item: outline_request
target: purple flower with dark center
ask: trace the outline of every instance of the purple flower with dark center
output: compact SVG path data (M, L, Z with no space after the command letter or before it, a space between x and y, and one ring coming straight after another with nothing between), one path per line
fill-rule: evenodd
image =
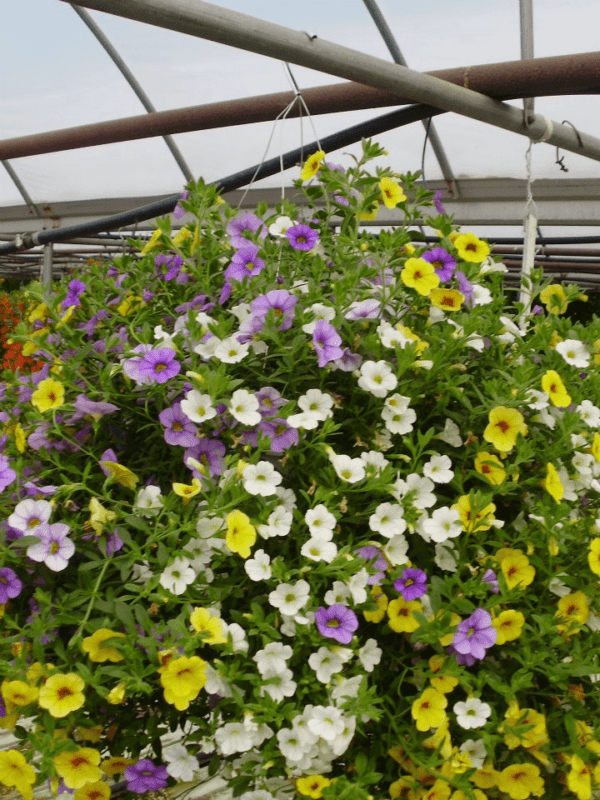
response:
M202 438L184 452L184 462L188 468L192 469L193 476L201 480L204 476L194 467L188 465L187 460L191 457L200 463L203 467L207 469L211 477L218 476L223 472L226 447L220 440L216 439Z
M245 232L252 234L257 234L261 239L265 239L268 231L263 221L255 215L251 213L245 213L242 216L235 218L228 223L226 230L230 237L230 241L232 246L237 249L242 248L248 245L249 241L243 234Z
M341 604L335 604L326 608L321 606L315 613L315 622L320 633L325 637L334 639L342 644L349 644L352 640L354 631L358 629L358 620L356 614L349 608Z
M288 228L285 234L293 249L297 250L308 251L312 250L316 244L319 238L318 234L314 229L307 225L303 224L299 224L292 227Z
M287 330L291 327L298 298L292 295L284 289L270 291L265 295L257 297L252 301L250 306L252 314L264 321L267 315L272 311L276 322L280 323L276 330L280 331Z
M443 248L439 247L423 253L421 257L426 261L434 266L435 271L439 278L441 283L448 281L453 275L457 265L455 258Z
M271 387L264 387L256 392L256 396L259 401L259 413L264 417L270 417L287 402L275 388Z
M7 567L0 568L0 604L4 604L8 602L9 599L14 599L20 594L23 585L13 570Z
M182 411L180 402L176 402L171 407L164 410L159 414L159 419L162 425L165 427L164 436L165 441L169 444L184 447L191 447L195 445L197 441L197 428Z
M471 616L459 623L452 642L452 649L460 655L468 656L478 660L485 658L487 649L495 643L497 638L497 630L493 627L490 613L484 609L480 608L475 610Z
M342 355L333 363L333 368L336 369L347 372L352 372L360 368L364 358L358 353L352 353L348 347L342 351Z
M78 413L71 418L71 421L75 421L85 416L92 416L95 420L99 420L103 416L119 410L119 407L111 403L99 401L92 401L83 394L79 394L73 404Z
M385 571L388 567L388 562L380 549L374 545L367 545L354 552L367 561L370 568L378 571L370 576L367 582L368 585L379 585L385 578Z
M63 523L55 523L51 525L45 523L37 527L34 534L39 540L37 543L30 545L27 550L27 556L34 561L44 563L52 571L57 572L66 568L69 560L75 551L75 547L72 541L68 538L69 526Z
M445 214L446 212L445 208L442 202L441 203L442 191L440 190L436 190L433 200L434 205L439 214Z
M182 194L180 198L173 211L173 215L176 219L180 219L184 216L186 212L184 208L180 204L181 201L187 201L189 194L189 190L183 190Z
M499 593L499 585L496 573L491 569L487 569L482 578L482 581L488 584L490 592L497 594Z
M472 285L462 271L456 271L455 275L458 281L460 291L465 297L465 306L472 307L474 303L474 294Z
M167 281L173 280L178 277L183 265L183 259L178 255L159 254L155 259L156 274L163 277ZM162 267L166 267L167 271L164 274Z
M405 601L409 602L417 599L427 593L427 576L425 572L419 569L413 568L406 568L403 572L401 577L394 582L394 587L402 596Z
M160 348L159 349L151 350L144 355L138 365L138 372L144 380L153 383L163 384L178 374L181 369L181 365L176 359L176 354L171 348Z
M133 348L131 352L136 354L138 354L122 362L123 373L133 380L139 385L148 384L152 382L149 377L142 375L140 368L143 356L152 350L152 344L140 344Z
M5 455L0 455L0 491L2 491L15 481L17 476L16 471L11 468L9 459Z
M241 281L248 277L257 275L265 268L265 262L257 256L259 249L257 245L247 244L236 252L232 258L231 262L225 271L224 276L227 283L232 280Z
M128 791L139 793L154 792L162 789L166 787L168 779L168 773L166 767L162 766L155 766L151 760L147 759L142 759L134 765L130 765L125 769L124 776L128 784L127 787Z
M284 418L275 418L270 420L263 420L260 424L261 433L268 438L271 439L270 448L273 452L279 454L284 452L291 447L298 443L299 437L298 431L290 426Z
M313 344L317 353L318 359L318 365L321 369L330 361L334 361L342 357L343 351L339 346L342 342L341 338L333 326L325 320L319 320L316 324L312 337Z
M241 344L245 344L251 341L259 338L258 336L262 331L265 325L265 319L254 314L249 314L240 325L236 337Z
M80 298L87 288L84 282L77 280L71 280L68 285L68 292L65 298L62 302L61 307L63 310L71 306L80 306Z

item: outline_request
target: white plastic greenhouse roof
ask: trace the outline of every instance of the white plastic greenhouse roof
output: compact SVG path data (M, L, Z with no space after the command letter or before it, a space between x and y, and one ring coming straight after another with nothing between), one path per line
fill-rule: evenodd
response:
M0 53L1 86L0 97L0 140L145 114L144 106L72 5L62 0L21 0L3 6L4 41ZM10 234L62 226L69 221L97 216L181 190L186 179L161 136L3 160L17 177L42 218L31 213L7 169L0 167L0 234L5 241ZM293 87L282 60L92 9L89 14L124 60L157 111L288 91ZM442 0L376 0L409 67L421 72L520 60L523 0L462 0L456 4ZM528 138L455 113L444 113L433 120L463 202L448 207L490 235L507 223L517 236L525 206ZM392 110L388 107L315 116L310 119L263 122L176 134L172 137L192 175L213 181L261 162L271 136L269 158L314 140L322 137ZM531 175L541 223L547 235L572 234L600 235L600 163L561 148L562 170L555 147L541 142L532 147ZM307 43L313 36L391 62L391 55L369 11L367 0L259 0L251 5L241 0L218 0L217 6L305 33ZM600 27L599 0L533 0L533 53L536 58L594 52ZM535 98L535 113L594 137L600 128L600 104L596 93ZM399 172L421 169L425 127L418 122L376 136L389 152L388 162ZM342 81L341 77L290 64L293 77L301 90ZM425 179L435 187L447 185L429 141L424 158ZM255 188L289 186L299 171L295 168L257 183ZM163 5L165 0L120 0L117 4L126 18L129 7ZM358 151L353 144L331 158L344 163L344 153ZM193 0L169 0L171 8L193 5ZM522 110L524 101L515 98L507 104ZM88 8L98 3L81 1Z

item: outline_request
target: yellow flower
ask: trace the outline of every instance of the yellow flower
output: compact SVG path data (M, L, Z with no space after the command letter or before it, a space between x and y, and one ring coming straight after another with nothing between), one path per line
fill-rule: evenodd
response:
M475 785L481 789L488 789L496 786L499 774L493 767L492 762L485 762L484 766L473 774L472 780Z
M439 285L439 277L435 271L434 266L421 258L408 258L400 275L402 282L410 288L414 288L417 292L423 296L428 296L432 290Z
M447 759L451 756L453 750L448 725L448 719L446 722L438 728L434 730L434 733L426 739L421 742L422 746L431 749L439 750L439 754L442 758Z
M237 553L243 558L248 558L251 553L250 548L255 543L257 536L255 528L250 522L249 517L241 511L235 510L227 515L226 520L227 527L226 544L232 552Z
M535 570L530 564L526 556L521 553L516 555L509 555L503 558L500 563L500 567L503 573L508 589L512 589L519 584L521 589L531 584L535 576Z
M365 221L372 221L376 219L378 213L379 207L379 200L374 200L367 210L362 211L359 215L359 219Z
M192 612L190 618L190 622L195 631L199 633L209 634L202 638L202 643L211 644L217 644L226 643L227 639L223 634L222 622L218 617L211 615L207 608L195 607Z
M5 750L0 752L0 783L8 787L15 787L23 796L27 800L31 800L33 795L32 791L32 787L35 782L36 778L34 770L27 762L23 754L15 749Z
M414 631L421 625L414 616L414 612L422 612L422 608L421 604L418 600L410 601L406 601L401 597L395 599L390 602L387 608L387 612L389 619L389 625L392 630L399 633L409 633Z
M394 180L388 177L382 177L378 184L381 191L381 199L386 207L390 209L395 208L398 203L403 202L407 199L401 186Z
M590 551L588 555L588 560L590 568L595 574L600 576L600 538L594 538L590 544Z
M508 641L515 641L521 634L525 619L524 615L520 612L516 611L511 608L500 613L498 617L494 618L492 623L498 634L496 644L499 645L506 643Z
M592 793L591 788L591 769L580 757L574 754L571 758L571 769L567 776L567 785L570 791L576 794L579 800L591 800Z
M597 462L600 462L600 435L595 431L593 441L591 448L591 452Z
M499 728L500 733L504 733L504 741L508 748L512 750L520 746L527 748L538 748L548 743L548 739L545 716L533 709L528 708L520 709L517 701L511 700L503 722Z
M416 344L415 354L419 356L429 347L429 343L423 340L408 327L397 323L395 326L398 331L402 334L402 336L409 339Z
M48 678L46 682L39 690L39 705L48 711L54 718L61 718L82 707L85 701L83 692L85 684L82 678L76 673L62 674L58 673Z
M420 800L448 800L451 793L451 788L447 781L442 779L437 779L432 787L423 792L420 796Z
M459 257L466 261L474 263L479 263L483 262L490 252L489 245L484 241L479 239L473 233L459 234L454 241L454 245L458 252Z
M439 308L446 311L459 311L465 299L464 295L458 290L443 288L434 288L429 295L432 306Z
M173 246L178 247L183 243L192 237L191 231L187 228L182 228L176 235L173 239Z
M445 695L432 688L427 688L418 699L413 702L411 709L411 714L416 723L417 730L424 732L432 728L438 728L446 722L447 716L444 710L447 706L448 701Z
M309 157L306 161L301 171L300 180L303 181L309 180L316 175L320 168L321 163L325 156L325 152L323 150L319 150Z
M193 478L191 484L189 485L181 483L173 483L173 492L182 498L183 505L187 505L193 497L197 495L201 490L201 486L200 482L197 478Z
M113 521L116 517L115 513L107 509L95 498L90 498L89 507L91 514L89 524L98 536L102 534L105 524Z
M26 439L25 434L22 427L21 427L20 423L16 423L13 430L13 433L17 450L19 453L23 453L25 449Z
M547 465L547 475L543 483L543 485L546 490L553 498L559 504L564 495L564 488L557 471L553 464L549 462Z
M135 763L134 759L125 758L120 756L116 756L114 757L110 757L102 761L100 765L102 772L108 777L112 777L123 773L128 766Z
M106 695L106 699L110 704L115 705L122 703L125 698L125 682L121 681Z
M109 800L111 793L110 787L102 781L95 781L93 782L87 783L73 794L74 800Z
M497 777L497 784L500 791L507 793L514 800L524 800L532 794L541 795L544 793L544 782L540 775L539 768L532 764L527 763L525 764L515 764L507 767L500 772Z
M390 784L388 789L391 800L395 800L412 797L414 794L412 781L404 777L402 777Z
M35 701L38 696L38 689L20 680L10 681L5 680L2 684L1 689L1 693L5 703L8 707L15 706L25 706Z
M379 608L375 611L364 611L363 615L366 621L376 623L381 622L385 615L388 605L388 598L379 586L373 585L370 591L372 598L376 603Z
M556 371L552 370L548 370L544 375L541 382L543 391L547 393L552 404L557 407L564 408L570 406L572 401L560 377Z
M578 742L596 755L600 755L600 743L594 737L592 728L582 720L576 720L575 724Z
M492 409L488 415L489 423L483 434L483 438L490 443L498 450L502 453L506 453L512 450L516 443L518 435L526 436L528 432L523 416L518 410L503 406L499 406Z
M92 783L101 780L101 772L99 767L100 759L100 754L97 750L90 748L80 748L75 751L68 751L61 753L54 758L54 764L56 771L68 788L79 789L87 783Z
M115 480L118 483L134 491L139 479L130 469L118 463L110 461L102 461L100 465L107 470Z
M64 385L52 378L47 378L39 383L32 395L31 402L34 407L41 413L53 409L59 408L63 405L64 399Z
M546 306L547 312L553 314L562 314L567 310L568 304L563 287L559 284L553 284L543 289L540 295L540 299Z
M104 647L103 644L107 640L115 638L125 638L125 634L105 628L101 628L96 631L91 636L84 639L82 643L82 650L88 654L91 661L98 663L108 661L115 663L123 660L123 655L113 646Z
M89 728L79 726L75 730L75 735L78 740L96 743L100 741L103 731L103 726L100 724Z
M156 229L153 233L150 239L144 246L141 251L142 256L143 255L149 252L153 249L159 246L158 241L162 235L162 231L160 229Z
M488 482L493 485L501 485L506 478L506 473L503 468L503 464L497 456L485 451L481 451L476 457L474 465L477 472L485 477Z
M472 507L469 495L463 495L458 500L451 508L459 513L463 528L467 532L489 530L495 518L494 515L496 508L495 504L491 503L480 509L475 514Z
M48 316L48 307L43 303L39 303L28 316L28 321L33 324L34 322L39 321L43 322Z
M195 699L206 682L206 676L205 672L206 662L195 655L190 658L184 657L172 659L162 671L160 680L163 687L165 700L176 707L180 711L187 709L191 701Z
M296 779L296 788L301 795L315 799L322 797L322 790L330 785L332 781L319 774L313 774Z
M589 614L588 600L585 594L581 591L577 591L561 597L558 603L558 610L555 615L566 624L556 625L559 631L573 632L577 630L587 621Z
M447 657L440 655L434 655L429 660L429 665L432 672L435 673L434 677L430 678L430 682L433 688L444 694L451 692L458 684L458 679L452 675L448 674L436 674L441 672L444 665L449 663Z

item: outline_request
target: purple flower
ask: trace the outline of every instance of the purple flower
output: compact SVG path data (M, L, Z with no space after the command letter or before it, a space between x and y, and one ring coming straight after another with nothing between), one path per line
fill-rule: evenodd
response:
M367 580L368 585L378 585L381 581L385 579L385 571L388 567L388 562L380 549L374 545L367 545L355 551L358 555L368 561L371 569L378 570L373 574Z
M0 569L0 604L4 604L8 602L8 600L16 598L20 593L22 589L22 583L18 578L15 572L11 568L5 567Z
M465 297L465 305L468 307L472 307L474 303L474 294L472 285L465 275L460 271L456 271L455 275L458 281L460 291Z
M63 310L71 306L80 306L80 298L86 289L86 285L84 282L77 280L72 280L68 285L68 292L65 298L62 302L61 307Z
M350 348L344 348L341 355L333 364L334 369L338 369L347 372L352 372L360 368L363 358L360 354L351 352Z
M2 491L16 480L17 474L10 466L10 460L5 456L0 454L0 491Z
M247 246L249 242L248 238L241 235L246 231L252 234L257 234L261 239L265 239L267 235L267 229L264 223L255 215L251 213L245 213L242 216L235 218L228 223L226 230L230 237L231 245L237 249Z
M498 594L500 590L496 573L491 569L487 569L483 576L482 581L488 585L491 593Z
M321 369L330 361L334 361L341 358L343 354L342 350L339 346L342 342L341 338L333 326L325 320L319 320L316 324L312 338L313 343L318 356L318 365Z
M362 301L353 302L348 309L344 316L346 319L354 321L364 319L376 319L380 312L380 302L374 298L370 298Z
M284 452L291 447L298 443L299 437L298 430L289 426L286 420L282 418L275 418L270 420L263 420L260 424L260 428L264 436L271 439L270 450L279 454Z
M446 210L444 206L441 201L442 194L442 190L436 190L433 200L434 205L439 214L445 214Z
M79 394L73 404L78 414L71 418L72 422L84 416L91 416L96 420L100 419L103 415L112 413L120 409L119 407L111 403L105 402L92 401L83 394Z
M118 458L116 454L113 450L109 448L103 452L99 459L100 468L107 478L113 477L111 472L105 465L104 467L105 462L113 463L118 464Z
M151 350L144 354L137 366L138 373L141 377L144 383L154 383L162 384L174 377L181 371L181 364L175 359L176 353L171 348L158 348L160 349Z
M358 629L358 620L354 611L342 604L335 604L327 608L321 607L315 612L315 622L320 633L325 637L334 639L342 644L349 644L352 640L354 631Z
M218 476L223 472L224 464L224 458L226 451L225 445L221 441L217 439L202 438L184 452L184 463L188 466L187 461L190 457L201 463L205 467L207 467L211 476ZM192 469L193 476L201 480L204 476L194 467L188 467Z
M295 311L295 307L298 299L285 290L280 289L278 290L273 290L264 295L258 297L253 300L250 307L253 315L264 322L267 315L272 310L276 321L280 321L278 328L279 331L288 330L291 326Z
M160 422L165 427L164 436L165 441L169 444L184 447L191 447L197 443L197 428L182 411L180 402L175 402L173 406L162 411L159 415Z
M159 254L155 259L156 274L163 277L167 281L177 279L183 265L183 259L178 255ZM164 265L167 269L166 273L161 269Z
M448 281L453 275L457 265L455 258L443 248L439 247L423 253L421 257L426 261L434 266L437 275L442 283Z
M180 204L181 201L186 201L189 196L189 190L184 190L180 198L173 211L173 215L176 219L180 219L184 216L186 212L184 208Z
M411 568L406 568L403 572L401 578L397 579L394 584L394 588L401 593L404 600L408 602L415 600L427 593L427 576L425 572L419 569Z
M27 556L35 562L44 562L49 569L55 572L61 571L67 567L69 559L75 551L75 547L72 541L68 538L69 526L63 523L55 523L51 525L43 523L36 528L34 535L40 540L27 548Z
M166 767L162 766L155 766L151 760L147 759L142 759L134 765L130 765L125 769L124 776L128 783L127 787L128 791L139 793L151 791L157 791L166 787L168 778L168 773Z
M299 224L292 227L288 228L285 234L293 249L297 250L308 251L312 250L316 244L319 238L318 234L314 229L307 225L303 224Z
M275 388L267 386L255 393L260 404L259 409L260 414L264 417L270 417L287 402Z
M256 245L248 244L236 252L232 258L231 262L224 274L227 284L232 280L241 281L248 277L257 275L265 268L265 262L257 256L259 249Z
M493 627L491 615L484 609L480 608L475 610L471 616L459 623L452 642L452 649L460 655L469 656L477 660L485 658L487 649L495 643L497 638L497 630Z

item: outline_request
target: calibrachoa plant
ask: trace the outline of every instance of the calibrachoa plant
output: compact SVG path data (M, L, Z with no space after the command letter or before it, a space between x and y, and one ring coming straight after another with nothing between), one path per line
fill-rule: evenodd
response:
M2 387L2 535L0 576L2 724L25 745L0 753L0 782L27 797L44 781L80 800L104 800L117 782L134 796L201 779L202 764L245 800L300 798L447 800L573 796L588 800L600 784L599 630L600 626L600 321L575 325L564 315L578 288L531 281L532 309L503 287L503 269L480 238L457 229L435 196L386 168L364 169L382 149L365 141L363 157L343 168L314 153L301 170L306 203L239 214L202 183L188 185L173 217L193 216L175 235L168 217L136 254L97 264L45 297L39 292L30 321L15 334L44 365L33 375L4 371ZM360 228L382 206L399 209L402 225L374 234ZM413 223L426 216L439 238L432 246Z

